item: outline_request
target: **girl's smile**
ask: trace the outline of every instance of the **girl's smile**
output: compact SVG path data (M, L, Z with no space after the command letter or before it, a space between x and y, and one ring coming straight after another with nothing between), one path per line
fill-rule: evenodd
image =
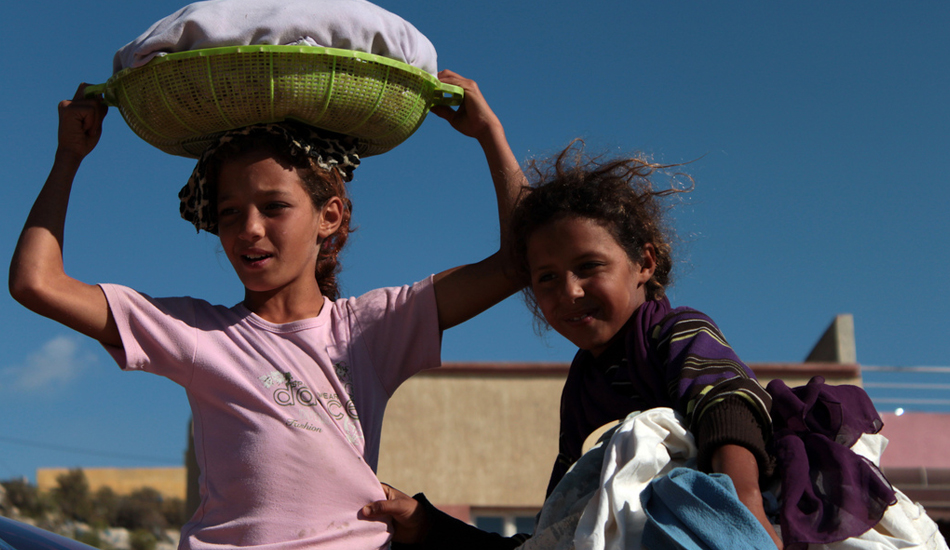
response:
M580 348L587 350L596 356L603 352L636 310L646 299L645 284L653 274L655 264L652 246L646 246L642 263L633 262L608 231L594 220L588 218L569 217L557 220L535 230L527 239L527 260L530 267L531 287L540 310L551 327Z

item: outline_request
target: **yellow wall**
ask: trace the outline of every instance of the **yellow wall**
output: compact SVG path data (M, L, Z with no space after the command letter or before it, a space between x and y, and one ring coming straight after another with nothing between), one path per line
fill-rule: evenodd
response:
M145 487L151 487L167 498L176 498L185 499L186 489L186 470L183 466L167 468L83 468L92 492L106 485L119 495L127 495L138 489ZM57 477L70 471L65 468L46 468L37 470L37 486L42 491L50 491L58 486Z

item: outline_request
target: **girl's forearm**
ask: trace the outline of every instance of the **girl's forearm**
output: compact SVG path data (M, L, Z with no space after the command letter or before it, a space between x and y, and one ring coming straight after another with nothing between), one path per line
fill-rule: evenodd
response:
M121 339L103 292L98 286L86 284L67 275L63 264L63 249L66 214L72 185L82 157L58 154L48 178L31 210L17 244L10 267L9 287L12 296L27 308L108 345L121 346Z
M502 252L507 252L508 228L508 220L522 189L527 183L520 166L508 143L502 126L499 122L492 125L487 133L480 137L478 141L484 152L497 197Z
M443 82L461 87L465 90L465 97L462 104L456 111L446 106L436 106L431 109L433 113L445 119L462 134L476 139L484 152L497 197L502 244L501 250L506 251L508 219L521 190L526 182L518 162L510 148L502 124L489 105L475 82L449 70L444 70L439 73L439 77Z
M11 264L9 282L11 294L19 301L32 309L36 308L37 295L50 286L59 274L64 274L63 261L63 248L65 221L72 184L81 162L80 158L58 152L53 167L28 216L16 246Z
M456 111L444 105L433 107L432 112L448 121L457 131L478 141L486 157L497 199L501 245L498 252L479 262L450 269L435 275L434 282L440 330L444 330L467 320L516 292L521 286L508 267L509 257L507 242L508 222L519 193L525 181L519 165L507 142L502 124L492 111L474 82L450 71L440 71L439 78L444 82L462 87L466 91L463 103Z
M727 474L735 487L739 499L753 514L762 525L780 550L784 547L781 540L765 514L762 496L759 486L759 469L754 455L745 447L727 444L720 447L713 452L711 464L713 472Z

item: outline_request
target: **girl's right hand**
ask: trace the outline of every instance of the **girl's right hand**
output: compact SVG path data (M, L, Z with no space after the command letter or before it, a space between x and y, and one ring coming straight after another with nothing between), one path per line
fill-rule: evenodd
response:
M79 87L73 99L60 102L58 107L59 115L59 123L57 157L67 160L80 161L92 151L97 144L102 133L102 124L108 109L101 97L85 98L84 91L87 85L83 83Z
M363 514L369 519L382 519L386 517L391 518L394 527L393 542L409 544L417 544L424 541L429 527L426 511L420 502L387 484L382 484L387 500L377 501L366 505L363 509Z

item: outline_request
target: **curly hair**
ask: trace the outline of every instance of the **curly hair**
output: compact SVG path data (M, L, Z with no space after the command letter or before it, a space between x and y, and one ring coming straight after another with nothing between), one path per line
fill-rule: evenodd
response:
M351 224L353 206L348 196L346 186L342 176L337 170L327 170L319 166L314 159L301 155L293 155L283 149L275 138L265 134L239 140L235 140L221 146L209 162L207 170L212 203L217 201L217 180L220 169L225 160L237 158L253 150L269 150L273 156L282 166L295 169L315 208L320 209L331 197L340 197L344 206L340 226L336 232L325 239L321 245L315 271L315 276L322 294L333 300L340 297L338 274L341 268L338 257L347 242L349 235L354 229ZM211 208L212 215L216 215L216 208Z
M641 263L645 244L652 244L656 254L656 267L653 275L646 285L646 299L657 299L665 297L665 289L672 284L672 231L664 222L664 207L659 199L692 190L692 177L679 173L672 174L669 188L657 189L651 178L656 174L678 166L655 164L641 156L609 158L604 156L589 157L585 154L583 141L575 140L558 154L547 160L529 162L525 170L531 184L523 189L512 215L510 224L512 263L515 273L524 284L524 296L526 303L542 326L547 326L530 286L530 267L527 262L527 246L530 236L540 227L565 218L587 218L595 221L610 233L632 261ZM678 182L683 177L689 182L685 187Z

